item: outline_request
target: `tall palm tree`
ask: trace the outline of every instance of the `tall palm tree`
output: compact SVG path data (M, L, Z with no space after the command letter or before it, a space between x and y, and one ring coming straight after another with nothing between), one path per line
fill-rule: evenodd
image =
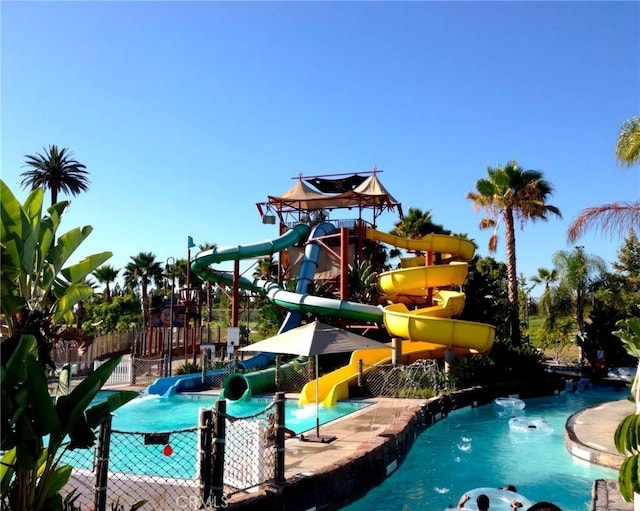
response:
M104 292L105 303L111 303L112 299L111 294L110 284L115 282L120 270L113 267L113 266L105 264L98 268L93 272L93 276L97 279L98 282L105 285Z
M38 188L49 189L51 193L51 205L58 203L58 193L62 192L76 196L82 191L87 191L90 183L85 165L72 158L73 154L66 148L58 149L57 145L52 145L44 149L44 154L25 155L26 160L25 165L29 169L21 173L23 187L28 187L32 190Z
M155 253L147 252L140 252L139 254L130 257L131 262L126 265L124 271L124 278L125 284L128 288L133 290L139 285L141 289L142 310L145 318L148 314L148 287L151 282L158 283L162 281L163 271L161 264L156 259Z
M498 241L497 231L500 221L504 221L505 229L506 259L508 283L508 299L510 306L511 341L515 346L519 345L521 341L519 318L518 289L516 263L515 218L519 219L523 226L526 221L548 220L548 213L561 217L560 209L546 202L553 191L552 185L544 179L542 172L535 170L523 170L514 159L503 166L487 167L488 177L475 181L475 191L467 193L467 199L471 200L476 211L480 208L484 208L485 216L480 223L480 229L493 228L494 231L489 240L489 252L496 252Z
M615 202L587 208L583 210L570 225L567 236L569 243L573 243L591 228L598 229L603 233L624 235L628 228L633 228L640 231L640 201L634 202ZM616 157L623 166L631 167L636 164L640 164L640 117L636 116L626 121L620 131L616 146Z

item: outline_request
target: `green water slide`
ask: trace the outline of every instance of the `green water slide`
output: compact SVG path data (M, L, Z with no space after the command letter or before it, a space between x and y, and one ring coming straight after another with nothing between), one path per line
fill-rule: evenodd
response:
M358 303L313 296L301 291L306 291L314 273L320 248L314 245L311 238L304 255L307 264L303 263L296 292L285 291L279 284L259 279L250 279L239 275L238 284L240 288L264 295L273 303L290 311L288 316L279 333L298 326L300 322L300 314L292 316L292 311L374 322L382 322L382 308ZM225 261L246 259L265 256L285 249L302 240L307 239L310 233L310 227L304 224L298 224L277 239L249 245L217 248L201 252L194 258L191 268L201 279L225 285L232 286L234 281L233 272L220 271L210 268L210 265ZM275 388L275 354L262 353L238 364L244 370L257 369L253 372L244 374L234 373L225 378L221 396L234 400L249 398L252 393L267 392ZM314 234L319 228L321 236L328 230L336 230L332 225L327 223L315 227ZM280 369L285 373L293 370L293 364L283 364Z
M286 291L277 283L240 276L238 282L239 288L253 291L264 295L273 303L286 309L315 314L346 318L377 323L382 321L383 309L380 307L354 302L314 296L308 294ZM218 271L210 268L210 264L217 264L224 261L254 258L273 254L289 247L308 236L310 232L309 226L300 223L275 240L262 242L252 245L228 247L217 249L212 249L199 253L192 262L190 269L203 280L233 286L233 272Z

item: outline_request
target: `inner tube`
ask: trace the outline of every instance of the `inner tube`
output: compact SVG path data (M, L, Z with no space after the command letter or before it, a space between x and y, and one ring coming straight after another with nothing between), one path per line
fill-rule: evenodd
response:
M525 408L525 402L521 399L510 397L499 397L494 400L495 404L500 406L504 408L516 409L520 410Z
M553 432L553 427L542 417L535 418L523 417L515 417L509 420L509 427L511 431L520 433L544 435L549 434Z
M482 487L470 490L462 494L471 497L465 504L463 509L471 511L478 511L476 500L479 494L483 494L489 497L490 511L512 511L512 503L514 499L518 501L522 504L521 510L526 510L534 504L524 496L516 492L505 490L498 488Z

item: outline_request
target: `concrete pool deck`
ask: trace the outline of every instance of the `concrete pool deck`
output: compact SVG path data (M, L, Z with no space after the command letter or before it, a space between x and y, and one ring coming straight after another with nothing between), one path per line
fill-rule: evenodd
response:
M613 438L616 428L623 418L635 411L634 403L626 399L596 405L582 410L570 416L566 423L565 430L565 444L572 455L589 462L617 469L625 458L616 449ZM592 511L624 511L633 510L633 504L625 502L620 495L616 481L597 480L592 491Z

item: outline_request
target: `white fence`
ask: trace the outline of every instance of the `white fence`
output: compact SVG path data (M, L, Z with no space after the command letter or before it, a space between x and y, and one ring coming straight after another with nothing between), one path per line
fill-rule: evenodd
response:
M132 360L128 358L120 361L105 384L105 386L122 385L132 385ZM95 360L93 364L93 369L95 370L102 365L105 361L101 361Z

